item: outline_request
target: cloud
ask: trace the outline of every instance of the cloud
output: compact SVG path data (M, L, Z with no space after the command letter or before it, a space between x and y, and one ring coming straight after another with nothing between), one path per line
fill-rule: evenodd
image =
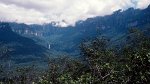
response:
M139 0L137 4L137 7L135 8L143 8L141 9L148 7L146 6L150 5L150 0Z
M98 16L102 16L106 15L111 14L115 11L120 9L125 10L129 8L130 7L138 8L142 9L147 7L150 3L150 0L0 0L0 19L6 21L14 21L22 23L33 24L39 24L55 22L58 23L55 25L60 26L76 25L75 24L76 22L80 20L85 20L88 18L90 18Z

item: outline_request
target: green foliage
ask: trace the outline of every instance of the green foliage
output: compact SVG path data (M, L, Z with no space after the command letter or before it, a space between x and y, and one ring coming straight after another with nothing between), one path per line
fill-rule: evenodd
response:
M136 29L131 29L128 34L127 37L126 45L122 46L122 48L117 50L117 49L110 47L111 41L105 37L100 37L95 39L91 41L85 42L81 44L81 55L83 56L83 60L82 61L77 59L66 57L62 57L51 59L49 60L48 67L47 71L45 71L40 75L30 75L34 73L34 69L31 67L17 68L17 72L21 79L19 83L24 84L32 83L39 84L149 84L150 82L150 38L142 32ZM10 82L5 82L3 83L15 84L13 77L12 79L6 80ZM28 80L31 79L34 78L33 80Z
M132 44L124 48L124 50L123 55L128 59L128 63L126 65L126 75L128 79L127 82L130 83L139 83L137 84L141 83L146 84L150 82L150 60L149 62L150 58L150 54L149 56L150 50L150 38L145 36L143 33L137 30L134 30L134 32L130 32L131 35L129 36L132 36L132 40L131 38L129 39L131 43L132 42L133 43L134 41L134 44Z
M89 43L86 43L82 44L81 48L82 52L82 53L85 57L90 69L91 74L93 79L91 82L92 84L99 83L105 84L106 83L118 83L123 79L119 79L118 74L119 76L118 70L121 70L121 68L118 68L118 64L119 64L116 53L115 54L114 50L109 47L109 44L110 40L105 38L106 37L100 37L102 38L97 38L93 41Z

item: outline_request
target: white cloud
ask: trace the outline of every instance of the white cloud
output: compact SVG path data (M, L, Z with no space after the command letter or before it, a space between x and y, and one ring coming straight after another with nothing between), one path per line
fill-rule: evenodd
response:
M147 7L149 4L150 6L150 0L138 0L137 7L138 8L142 8L143 9Z
M139 8L145 8L150 4L150 0L1 0L0 3L0 16L1 20L10 21L15 21L23 23L32 24L40 24L44 23L57 22L57 25L66 26L70 25L74 25L78 20L85 20L88 18L94 17L97 16L102 16L110 14L119 9L123 9L124 10L130 7Z

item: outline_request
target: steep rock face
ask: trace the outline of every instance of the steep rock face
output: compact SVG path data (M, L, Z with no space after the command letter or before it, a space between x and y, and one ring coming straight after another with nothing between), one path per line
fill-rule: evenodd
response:
M147 8L142 10L138 9L130 8L127 10L123 11L119 10L115 12L111 15L109 15L101 17L99 16L94 18L90 18L84 21L81 21L77 22L75 26L73 27L70 26L65 28L56 27L51 24L39 25L34 25L16 24L12 24L13 30L22 35L30 38L35 39L43 45L48 48L49 46L47 45L51 45L51 50L64 52L71 53L76 53L78 49L81 42L85 39L91 38L95 37L100 34L107 37L111 38L111 40L117 44L115 41L121 38L128 32L129 28L138 28L142 30L145 30L147 25L147 29L149 28L150 22L150 6Z
M35 43L36 42L30 39L19 35L12 31L11 28L8 23L0 23L0 47L1 51L0 49L1 54L0 59L2 63L2 61L4 62L10 60L15 63L25 63L37 61L46 61L44 60L48 58L45 55L45 53L49 53L48 52L46 48ZM4 52L6 53L1 53Z

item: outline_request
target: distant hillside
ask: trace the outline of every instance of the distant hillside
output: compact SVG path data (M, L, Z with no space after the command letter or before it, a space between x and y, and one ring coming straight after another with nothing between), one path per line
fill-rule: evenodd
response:
M123 11L119 10L115 12L111 15L103 16L105 17L100 17L90 18L85 21L81 21L77 22L75 26L73 27L70 26L65 28L55 27L51 24L55 24L54 23L42 25L29 25L12 23L11 25L14 31L22 35L33 39L38 42L42 45L48 48L49 48L49 45L51 45L51 50L56 51L58 53L69 53L75 55L78 51L79 44L85 39L91 38L101 34L102 35L109 37L114 42L122 38L127 32L129 28L142 28L141 30L149 29L150 25L150 6L147 8L142 10L138 9L129 8L128 10Z
M18 34L14 33L11 29L11 28L8 23L0 23L0 63L7 63L7 61L11 61L11 64L18 64L22 63L24 64L32 62L44 62L47 58L46 54L50 53L47 51L49 50L44 47L38 44L36 44L36 42L28 38L21 36Z

